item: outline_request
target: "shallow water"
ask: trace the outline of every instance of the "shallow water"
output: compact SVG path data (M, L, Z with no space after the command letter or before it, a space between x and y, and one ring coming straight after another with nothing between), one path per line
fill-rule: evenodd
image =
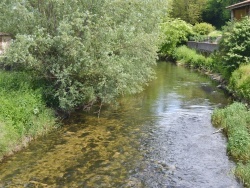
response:
M99 119L92 113L76 113L68 120L64 122L64 126L60 129L31 143L29 147L4 161L0 166L0 187L101 187L105 188L112 187L133 187L138 188L142 187L155 188L169 187L173 188L209 188L232 188L241 187L233 175L232 171L234 167L233 162L229 160L226 151L226 138L220 133L212 134L217 130L211 124L211 114L214 108L224 106L231 101L223 92L217 89L215 84L206 77L169 63L162 62L158 64L156 71L158 78L150 83L149 87L139 95L121 98L117 104L103 109Z

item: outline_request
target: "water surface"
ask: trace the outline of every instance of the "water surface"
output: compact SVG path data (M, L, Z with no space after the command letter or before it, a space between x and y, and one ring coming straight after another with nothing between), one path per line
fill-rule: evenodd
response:
M211 124L211 114L214 108L226 106L230 101L228 97L217 88L215 84L206 77L177 66L163 62L158 64L156 71L158 78L150 83L146 90L138 95L122 98L115 104L102 110L99 120L96 114L79 112L72 115L70 119L64 122L64 126L60 129L31 143L29 147L4 161L0 166L0 187L101 187L106 188L110 187L161 188L169 187L194 188L232 188L241 187L234 177L232 171L235 165L228 158L226 151L226 138L220 133L213 134L217 130Z

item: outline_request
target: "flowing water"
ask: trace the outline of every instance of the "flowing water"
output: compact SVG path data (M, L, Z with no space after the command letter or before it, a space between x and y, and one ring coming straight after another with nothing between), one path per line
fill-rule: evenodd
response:
M103 109L98 120L96 113L76 113L64 123L63 127L31 143L29 147L0 163L0 187L49 187L118 188L132 187L137 188L231 188L241 187L233 175L234 164L229 159L226 153L226 138L220 133L215 133L216 129L211 124L211 114L214 108L226 106L230 101L224 93L216 88L216 84L211 81L206 77L169 63L162 62L158 64L156 71L158 78L149 84L146 90L139 95L121 98L117 104Z

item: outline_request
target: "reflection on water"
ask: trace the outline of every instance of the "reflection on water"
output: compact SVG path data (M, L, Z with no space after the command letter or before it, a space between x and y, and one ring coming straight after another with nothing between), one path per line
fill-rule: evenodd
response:
M221 134L211 134L215 131L210 122L210 114L215 107L225 105L229 102L226 96L207 78L171 64L163 62L159 63L156 70L158 78L150 83L145 91L135 96L124 97L120 99L118 105L110 106L102 110L99 120L95 115L77 112L65 122L65 126L59 130L35 141L25 150L6 160L0 166L0 187L112 187L215 187L240 187L230 172L233 165L226 156L225 139Z

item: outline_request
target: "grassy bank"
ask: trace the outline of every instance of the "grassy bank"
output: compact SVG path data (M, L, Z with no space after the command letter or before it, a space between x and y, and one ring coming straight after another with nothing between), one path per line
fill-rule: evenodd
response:
M213 60L212 58L203 56L204 55L199 54L194 50L189 48L186 46L181 46L177 48L176 49L172 56L178 63L187 67L208 71L212 71L214 69L214 65Z
M241 103L234 103L224 109L218 109L214 111L212 117L212 121L215 126L222 127L228 138L228 144L227 148L228 152L233 158L237 164L235 171L236 176L243 182L246 187L250 187L250 113L245 106Z
M0 138L0 160L6 155L8 155L20 149L24 146L31 140L35 138L39 135L43 134L55 127L56 127L56 120L53 111L47 108L44 102L43 103L41 88L34 88L32 76L26 73L18 72L7 72L1 71L0 74Z
M217 109L213 112L212 119L212 123L216 126L222 128L228 138L228 142L227 149L229 155L234 159L237 164L235 171L235 175L244 183L245 187L250 187L250 113L245 105L242 103L235 102L224 109ZM200 54L199 54L194 50L190 49L185 46L181 46L176 49L173 56L179 64L189 67L206 71L215 72L215 71L219 72L219 68L216 65L214 60L210 57L207 58ZM245 101L245 102L250 101L250 65L243 65L234 71L228 81L227 89L238 98Z

